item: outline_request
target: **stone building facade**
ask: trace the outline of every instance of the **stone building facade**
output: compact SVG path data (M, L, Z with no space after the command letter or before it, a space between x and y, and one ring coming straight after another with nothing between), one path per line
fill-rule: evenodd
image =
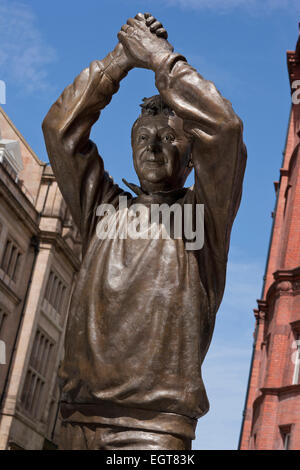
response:
M58 406L59 392L57 381L57 370L63 354L63 339L67 316L68 306L75 276L79 269L81 248L79 235L59 190L50 166L39 159L10 120L2 108L0 108L0 449L33 449L54 448L59 430Z
M255 339L243 422L239 449L275 450L286 449L300 449L300 139L300 36L295 51L287 51L287 61L292 99L292 104L285 148L279 182L275 182L276 202L271 239L262 295L262 299L258 301L258 308L254 311L256 319Z

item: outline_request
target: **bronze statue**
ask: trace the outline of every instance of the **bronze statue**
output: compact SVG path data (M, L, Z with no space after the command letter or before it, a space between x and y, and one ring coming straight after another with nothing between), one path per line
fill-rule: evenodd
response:
M242 123L233 110L230 102L223 98L212 83L207 81L190 66L182 55L174 53L162 24L149 14L139 14L133 19L129 19L118 34L119 44L101 61L95 60L67 87L42 122L48 154L62 193L81 232L83 247L83 259L70 307L65 343L65 357L59 374L63 384L61 449L190 449L198 418L208 411L209 405L201 375L201 366L211 341L216 314L223 295L231 228L240 202L247 152L242 137ZM143 100L141 115L132 127L133 161L141 186L128 184L135 196L116 185L105 170L96 146L89 138L91 128L118 89L120 82L133 67L141 67L155 71L155 83L160 95ZM148 218L151 206L158 205L192 207L194 227L197 204L204 204L204 246L187 250L187 238L174 236L149 238L127 237L99 237L99 230L109 230L107 220L119 224L135 204L144 208L141 218ZM195 185L189 188L183 188L186 178L193 168L195 173ZM111 219L100 208L108 204L116 210ZM120 207L121 195L129 201L129 207ZM157 224L159 235L163 230L163 221Z

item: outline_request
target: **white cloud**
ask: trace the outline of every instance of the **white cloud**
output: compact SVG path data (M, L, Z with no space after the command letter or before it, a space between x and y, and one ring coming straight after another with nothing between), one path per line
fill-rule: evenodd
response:
M38 28L36 17L31 8L27 5L18 1L0 0L0 75L4 75L7 80L11 80L22 87L22 91L29 92L39 91L48 88L46 65L55 60L55 52L53 48L45 44L41 33Z
M167 4L174 6L179 6L183 8L200 9L218 10L220 12L225 12L232 9L237 8L244 8L248 10L252 10L263 11L268 12L279 9L288 9L300 11L299 2L298 0L265 0L263 3L259 0L167 0Z

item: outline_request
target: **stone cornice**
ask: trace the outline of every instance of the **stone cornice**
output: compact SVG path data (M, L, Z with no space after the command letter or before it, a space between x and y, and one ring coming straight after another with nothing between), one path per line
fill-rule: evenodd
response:
M294 295L294 292L300 288L300 267L289 270L278 270L273 273L274 281L270 287L267 293L266 298L267 302L269 303L271 297L275 295L276 297Z
M20 187L14 182L10 175L6 172L4 168L0 164L0 194L7 203L12 209L13 213L15 213L29 229L31 233L37 233L39 229L38 226L38 220L39 216L38 213L33 205L22 191Z
M11 298L14 304L16 305L20 303L21 299L1 278L0 277L0 290L3 290L7 296Z
M274 395L281 396L288 393L294 392L296 396L300 394L300 384L292 384L284 386L280 387L276 387L262 388L260 390L263 395Z
M79 259L78 258L72 250L59 233L55 232L45 231L41 231L39 238L42 243L47 243L52 244L56 248L62 251L63 253L67 258L70 262L75 271L79 271L80 265L81 264Z
M289 174L289 169L284 168L280 168L280 175L283 176L288 176Z
M297 267L292 269L280 270L278 270L273 273L273 278L274 276L275 281L286 281L295 282L296 280L300 280L300 266Z
M263 319L266 317L270 303L274 297L277 298L283 296L292 296L297 295L297 291L300 290L300 266L290 270L278 270L273 273L274 281L269 288L266 294L266 300L257 300L258 309L254 310L254 314L257 319Z
M264 387L259 389L260 395L258 395L255 399L253 403L253 414L261 404L266 396L271 395L279 397L285 396L283 395L291 393L298 397L300 393L300 384L294 384L296 385L290 384L292 385L288 385L280 387L268 387L270 388Z
M257 302L258 305L258 309L254 309L254 315L257 321L264 321L266 317L267 313L267 302L264 300L258 299Z
M266 312L267 310L267 302L265 300L259 299L258 298L257 302L259 309L260 312Z

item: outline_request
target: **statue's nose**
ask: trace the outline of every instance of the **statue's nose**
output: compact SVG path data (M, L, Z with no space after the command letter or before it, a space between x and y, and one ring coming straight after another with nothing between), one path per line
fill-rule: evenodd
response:
M159 142L157 138L153 138L155 139L150 139L152 140L148 143L147 150L155 153L155 152L159 151L160 147L160 146Z

